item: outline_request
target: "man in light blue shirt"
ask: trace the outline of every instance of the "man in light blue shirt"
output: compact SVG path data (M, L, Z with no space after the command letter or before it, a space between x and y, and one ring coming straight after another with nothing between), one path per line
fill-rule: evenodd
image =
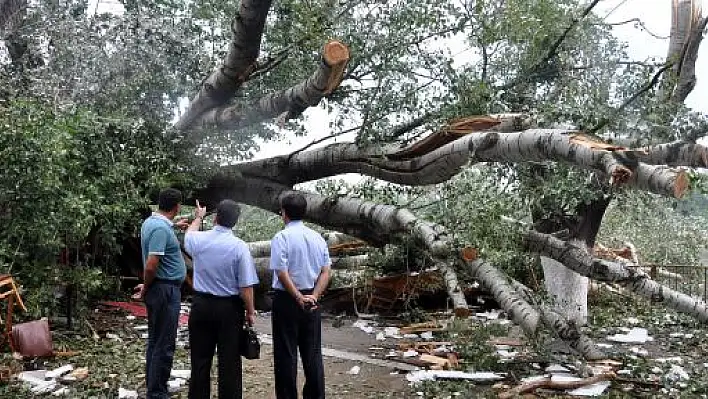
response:
M189 320L189 328L191 367L191 376L189 388L189 399L210 398L210 369L215 350L218 347L218 384L219 398L242 398L242 367L239 346L244 321L251 325L254 321L253 285L259 283L252 257L246 243L234 236L232 229L240 216L240 207L232 200L223 200L217 205L214 226L211 230L203 232L198 231L207 209L200 206L198 200L194 219L187 230L185 237L185 249L193 257L193 285L195 292Z
M302 397L306 399L319 399L325 397L324 369L322 360L321 339L321 316L317 301L329 283L331 263L327 245L322 236L304 225L302 221L307 209L307 202L303 195L298 193L290 193L281 199L281 215L286 225L271 241L270 269L273 270L273 287L275 291L272 310L272 323L276 398L281 399L296 399L298 395L296 382L298 347L301 355L305 381Z

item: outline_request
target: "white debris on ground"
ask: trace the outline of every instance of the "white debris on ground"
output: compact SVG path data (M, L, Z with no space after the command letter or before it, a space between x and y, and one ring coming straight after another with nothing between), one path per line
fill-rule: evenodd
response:
M570 373L570 370L563 366L559 365L552 365L545 369L549 374L532 376L521 379L522 384L546 379L550 378L551 382L577 382L583 379ZM574 389L569 389L564 392L567 394L573 396L577 396L594 397L602 395L611 385L611 381L602 381L596 383Z
M406 375L406 379L411 383L416 384L423 381L444 380L471 380L477 382L490 382L502 380L506 377L502 374L490 372L481 372L469 373L460 371L442 370L418 370L410 373Z
M412 349L410 349L408 350L403 352L402 355L405 358L416 357L420 354L418 352Z
M174 393L180 391L185 384L186 386L187 380L180 378L176 378L168 380L168 389L170 393Z
M55 379L64 375L74 370L73 365L69 364L57 368L50 371L46 372L45 377L47 379Z
M353 366L347 373L347 374L352 375L358 375L361 369L361 367L359 366Z
M171 369L170 377L174 378L189 379L191 374L191 370L177 370L173 369L172 371Z
M138 395L137 391L132 390L128 390L121 387L119 387L118 394L118 398L121 399L138 399Z
M647 357L649 354L648 350L647 350L643 348L633 347L631 348L630 349L630 353L642 357Z
M359 329L368 334L372 334L374 331L374 327L370 326L368 321L361 320L357 320L357 321L353 323L353 327L359 328Z
M607 337L607 339L614 342L627 343L644 343L649 342L655 340L649 336L647 329L635 327L636 328L629 329L626 334L617 334Z
M569 369L561 365L557 364L551 364L544 370L548 373L552 373L550 374L557 373L555 374L566 373L570 373Z
M63 396L69 393L69 388L61 384L63 384L85 379L88 375L88 368L82 368L74 369L73 365L68 364L49 371L45 370L40 370L24 371L18 374L18 379L28 385L31 392L37 395L50 393L55 396Z
M571 390L566 391L566 393L572 396L579 396L594 397L602 395L611 385L611 381L603 381L583 387L582 387Z
M666 378L671 381L685 381L690 379L690 377L683 367L675 364L672 364L669 370L665 375Z

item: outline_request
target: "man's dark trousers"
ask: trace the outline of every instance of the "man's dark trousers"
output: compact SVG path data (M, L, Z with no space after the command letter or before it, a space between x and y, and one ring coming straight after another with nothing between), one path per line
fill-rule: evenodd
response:
M163 399L169 397L167 382L169 378L173 363L180 308L180 290L181 282L162 280L156 280L148 287L144 300L147 309L148 323L148 340L146 354L146 371L147 399Z
M210 371L215 350L218 346L218 398L223 399L242 398L242 363L239 349L240 337L244 322L244 305L242 299L237 296L227 297L219 297L203 293L196 293L193 300L189 321L189 333L191 357L191 376L189 390L189 399L209 399L211 383L210 378Z
M272 324L275 376L276 399L294 399L298 398L296 381L297 373L297 353L298 347L302 361L305 380L302 398L307 399L318 399L325 398L325 392L324 369L322 360L321 339L321 315L319 309L312 311L303 309L289 293L276 289L273 300L272 317ZM302 292L302 294L311 294L311 290Z

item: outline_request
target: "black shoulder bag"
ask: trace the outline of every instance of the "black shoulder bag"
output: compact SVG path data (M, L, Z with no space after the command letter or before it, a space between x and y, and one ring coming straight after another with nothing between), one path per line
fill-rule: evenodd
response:
M260 359L260 343L258 339L257 334L254 328L245 324L241 333L240 352L243 357L250 360L256 359Z

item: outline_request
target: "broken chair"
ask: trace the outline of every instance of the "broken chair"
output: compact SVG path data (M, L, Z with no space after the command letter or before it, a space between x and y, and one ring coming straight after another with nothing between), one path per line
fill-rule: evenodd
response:
M15 282L11 275L7 274L0 274L0 300L7 302L7 307L4 332L0 336L0 347L7 339L12 350L15 351L11 337L12 325L12 318L14 306L18 305L25 313L27 310L21 298L19 291ZM3 322L2 318L0 316L0 322Z

